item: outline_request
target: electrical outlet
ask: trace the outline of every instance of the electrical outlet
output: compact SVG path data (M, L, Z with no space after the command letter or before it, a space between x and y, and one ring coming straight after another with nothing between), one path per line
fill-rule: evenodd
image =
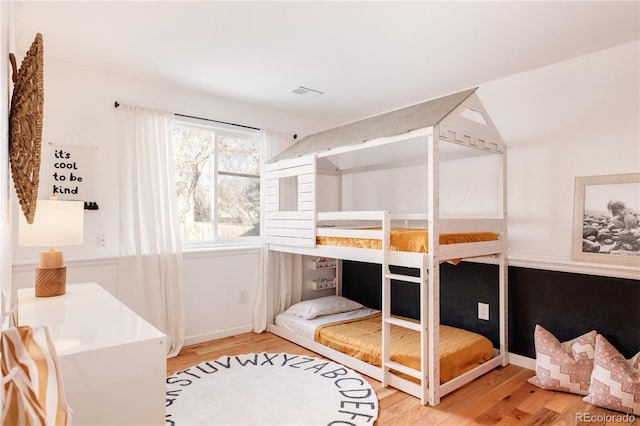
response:
M97 239L97 243L98 247L102 247L101 248L106 246L106 238L105 234L98 234Z
M243 304L247 303L247 291L245 290L241 290L239 293L239 304Z
M489 319L489 304L478 302L478 319L488 321Z

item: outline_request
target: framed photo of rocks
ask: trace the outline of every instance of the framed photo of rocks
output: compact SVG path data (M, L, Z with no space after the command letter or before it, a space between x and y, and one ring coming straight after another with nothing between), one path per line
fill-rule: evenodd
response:
M640 266L640 173L581 177L576 177L575 182L572 259L578 261L604 263L615 265Z

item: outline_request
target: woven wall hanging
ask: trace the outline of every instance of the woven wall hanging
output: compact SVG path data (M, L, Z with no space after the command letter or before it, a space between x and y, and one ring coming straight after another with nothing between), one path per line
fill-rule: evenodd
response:
M32 223L35 214L38 192L41 157L41 149L43 114L43 100L44 96L43 81L43 46L42 35L38 32L18 71L15 56L10 53L10 60L13 70L12 78L14 85L9 117L9 153L12 177L20 205L28 223Z

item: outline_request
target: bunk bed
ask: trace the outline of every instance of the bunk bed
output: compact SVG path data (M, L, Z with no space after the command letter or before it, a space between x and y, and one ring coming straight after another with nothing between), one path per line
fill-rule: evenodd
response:
M322 343L318 337L296 332L276 320L288 307L272 308L276 305L271 300L267 330L381 381L384 386L392 386L421 399L422 404L437 405L441 397L496 367L507 364L506 179L506 148L474 88L369 118L305 137L267 162L266 170L265 236L268 246L268 257L283 253L382 264L382 307L377 320L381 325L379 362L367 362ZM441 377L441 338L445 334L440 323L440 263L445 262L457 263L471 259L498 264L499 318L499 345L487 359L456 374ZM486 180L495 190L495 210L487 212L442 212L441 197L450 194L441 192L441 174L444 162L484 157L493 157L491 176L475 176L480 181ZM385 204L385 195L376 204L384 209L360 210L353 200L357 180L366 181L369 173L404 168L418 171L418 187L424 187L423 203L416 213L394 212ZM391 286L398 282L409 282L419 286L420 318L416 321L391 315ZM391 348L394 336L400 330L409 330L416 336L419 351L416 362L409 365L394 359ZM391 265L412 268L418 271L417 277L391 271ZM339 272L336 294L342 291ZM329 177L332 185L325 185L324 177Z

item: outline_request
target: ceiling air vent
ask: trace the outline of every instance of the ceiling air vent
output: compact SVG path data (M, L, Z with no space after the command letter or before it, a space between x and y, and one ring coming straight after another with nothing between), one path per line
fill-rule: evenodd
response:
M313 98L321 95L325 93L319 91L301 86L299 86L291 91L294 93L303 96Z

